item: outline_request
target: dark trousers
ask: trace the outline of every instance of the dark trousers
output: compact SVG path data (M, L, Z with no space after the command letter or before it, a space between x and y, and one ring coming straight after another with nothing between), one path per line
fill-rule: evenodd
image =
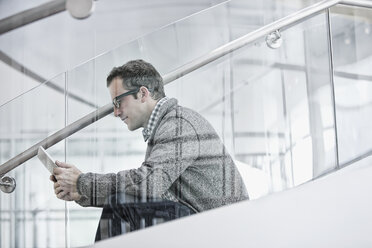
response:
M109 197L103 209L102 213L96 234L95 241L98 241L133 231L145 228L146 227L165 222L193 214L195 213L192 209L180 203L171 201L165 201L161 199L155 199L151 198L141 199L137 197L126 194L116 194Z

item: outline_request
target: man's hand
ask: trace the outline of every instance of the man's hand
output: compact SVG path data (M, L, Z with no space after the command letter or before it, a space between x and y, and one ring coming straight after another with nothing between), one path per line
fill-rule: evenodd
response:
M49 179L54 182L54 190L57 198L68 201L73 201L78 200L82 197L77 191L77 180L79 175L83 173L73 165L67 164L62 162L56 161L58 168L54 168L53 173Z

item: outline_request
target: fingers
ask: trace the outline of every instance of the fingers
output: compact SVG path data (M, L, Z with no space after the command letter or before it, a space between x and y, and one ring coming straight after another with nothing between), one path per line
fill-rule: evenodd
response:
M53 171L53 175L58 175L63 173L63 169L61 168L54 168Z
M64 179L64 175L60 173L58 174L59 173L55 173L54 175L57 181L60 181Z
M71 186L67 181L61 180L56 181L58 182L59 187L60 187L65 190L69 190L70 191L72 187Z
M60 183L58 182L54 184L54 190L56 195L62 191L67 192L73 192L71 191L76 192L74 191L73 191L71 187L68 187L68 185L64 185L63 183Z
M58 180L60 181L57 181L54 185L55 194L57 194L62 191L69 192L77 192L77 189L67 182L62 180Z
M55 189L61 186L60 185L57 181L55 184L54 182L54 189Z
M71 200L67 197L65 196L68 196L68 192L62 191L57 194L56 192L57 198L64 200Z
M57 180L54 175L50 175L50 179L49 177L50 181L54 182L57 182Z
M62 192L66 192L68 191L64 191L64 189L58 184L60 183L55 183L54 186L54 192L57 196L58 198L58 195Z
M58 181L58 176L66 174L71 169L65 168L57 168L59 167L53 169L53 176L54 174Z
M68 191L64 191L61 187L59 187L54 190L56 191L54 191L58 198L58 195L62 192L66 192Z
M56 175L61 174L65 171L64 170L72 168L77 168L74 166L63 162L57 161L55 162L58 167L53 169L53 174Z
M71 175L67 173L61 173L63 174L55 175L55 179L56 177L58 184L59 182L59 185L64 187L67 186L72 186L74 185L71 179Z
M58 198L67 201L78 200L82 197L77 192L77 187L76 183L78 178L81 173L81 171L77 169L74 165L72 165L58 161L55 162L58 167L53 169L53 175L50 176L50 180L54 182L54 192Z
M67 191L60 190L60 188L59 188L55 190L54 193L58 198L62 197L68 193Z
M82 198L80 194L67 191L63 190L61 187L57 187L55 190L56 197L62 200L69 201L76 201Z
M57 166L64 168L70 168L73 166L71 165L63 162L57 161L55 162Z
M58 182L56 183L54 183L54 193L56 194L57 198L68 201L71 201L71 197L68 195L70 194L69 191L65 190L63 187L62 188Z

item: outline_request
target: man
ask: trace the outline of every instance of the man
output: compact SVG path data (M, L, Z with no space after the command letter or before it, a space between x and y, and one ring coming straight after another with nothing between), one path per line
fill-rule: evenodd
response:
M54 184L55 192L58 198L69 201L73 200L82 206L102 206L109 201L110 195L124 194L123 205L131 198L141 199L142 202L149 202L154 199L177 203L190 209L194 212L199 212L243 200L248 198L247 191L240 175L233 161L212 126L201 116L196 112L178 105L176 99L165 97L163 81L160 75L152 65L142 60L135 60L113 69L107 78L107 84L114 106L114 115L122 120L131 131L142 128L144 140L147 141L147 149L144 162L139 168L108 174L81 173L75 166L60 162L56 162L59 167L54 170L54 175L57 180Z

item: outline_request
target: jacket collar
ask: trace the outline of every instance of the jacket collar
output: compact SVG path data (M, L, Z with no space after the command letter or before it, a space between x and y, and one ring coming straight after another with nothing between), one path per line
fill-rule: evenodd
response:
M161 121L165 115L173 109L178 103L177 99L173 98L168 98L168 100L163 103L160 107L158 111L158 117L156 121L155 122L154 127L148 139L148 142L151 142Z
M147 125L146 128L143 129L142 132L144 139L145 143L148 140L152 133L159 118L159 111L161 107L169 98L165 97L164 97L158 101L155 106L151 114Z

